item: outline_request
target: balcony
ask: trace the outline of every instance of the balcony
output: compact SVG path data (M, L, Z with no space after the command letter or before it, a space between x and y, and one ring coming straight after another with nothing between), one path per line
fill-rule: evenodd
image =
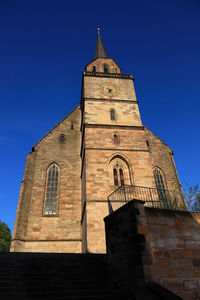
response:
M122 206L127 202L134 199L141 200L145 201L144 207L149 207L161 209L166 209L183 211L187 211L187 209L184 194L179 191L175 190L168 190L152 188L139 186L125 185L120 187L108 196L109 213L111 213Z

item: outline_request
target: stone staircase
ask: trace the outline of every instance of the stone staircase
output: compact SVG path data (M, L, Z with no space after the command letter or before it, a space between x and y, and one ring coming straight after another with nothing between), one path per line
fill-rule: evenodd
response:
M107 286L106 264L104 262L104 255L100 254L64 254L42 253L0 253L0 300L43 300L47 299L62 300L82 300L86 299L97 300L120 299L115 296L113 297Z

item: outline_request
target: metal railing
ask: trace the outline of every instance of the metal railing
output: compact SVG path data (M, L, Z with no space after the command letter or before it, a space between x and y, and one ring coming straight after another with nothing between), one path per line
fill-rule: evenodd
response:
M127 202L134 199L141 200L145 201L144 207L150 207L164 209L187 211L187 209L184 194L179 191L175 190L167 190L147 187L137 186L125 185L120 187L108 196L108 201L109 213L110 213L119 208Z
M102 72L88 71L83 71L83 75L90 76L108 77L124 78L126 78L133 79L133 78L132 74L128 74L114 73L106 73Z

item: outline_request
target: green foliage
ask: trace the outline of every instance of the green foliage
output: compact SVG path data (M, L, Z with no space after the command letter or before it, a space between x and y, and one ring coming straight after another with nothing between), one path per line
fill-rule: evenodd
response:
M8 226L8 225L3 222L0 221L0 252L9 252L10 248L11 238L11 232Z
M187 192L185 194L186 202L188 209L188 210L193 211L200 211L200 189L199 184L193 185L195 186L190 186L187 184L186 183L187 187Z

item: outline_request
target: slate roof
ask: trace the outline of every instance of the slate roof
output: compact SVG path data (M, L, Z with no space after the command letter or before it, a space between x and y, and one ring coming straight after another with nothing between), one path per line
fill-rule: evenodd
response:
M98 27L97 31L98 30L97 42L96 44L95 55L95 59L98 58L108 58L108 56L105 49L103 42L101 38L100 31Z

